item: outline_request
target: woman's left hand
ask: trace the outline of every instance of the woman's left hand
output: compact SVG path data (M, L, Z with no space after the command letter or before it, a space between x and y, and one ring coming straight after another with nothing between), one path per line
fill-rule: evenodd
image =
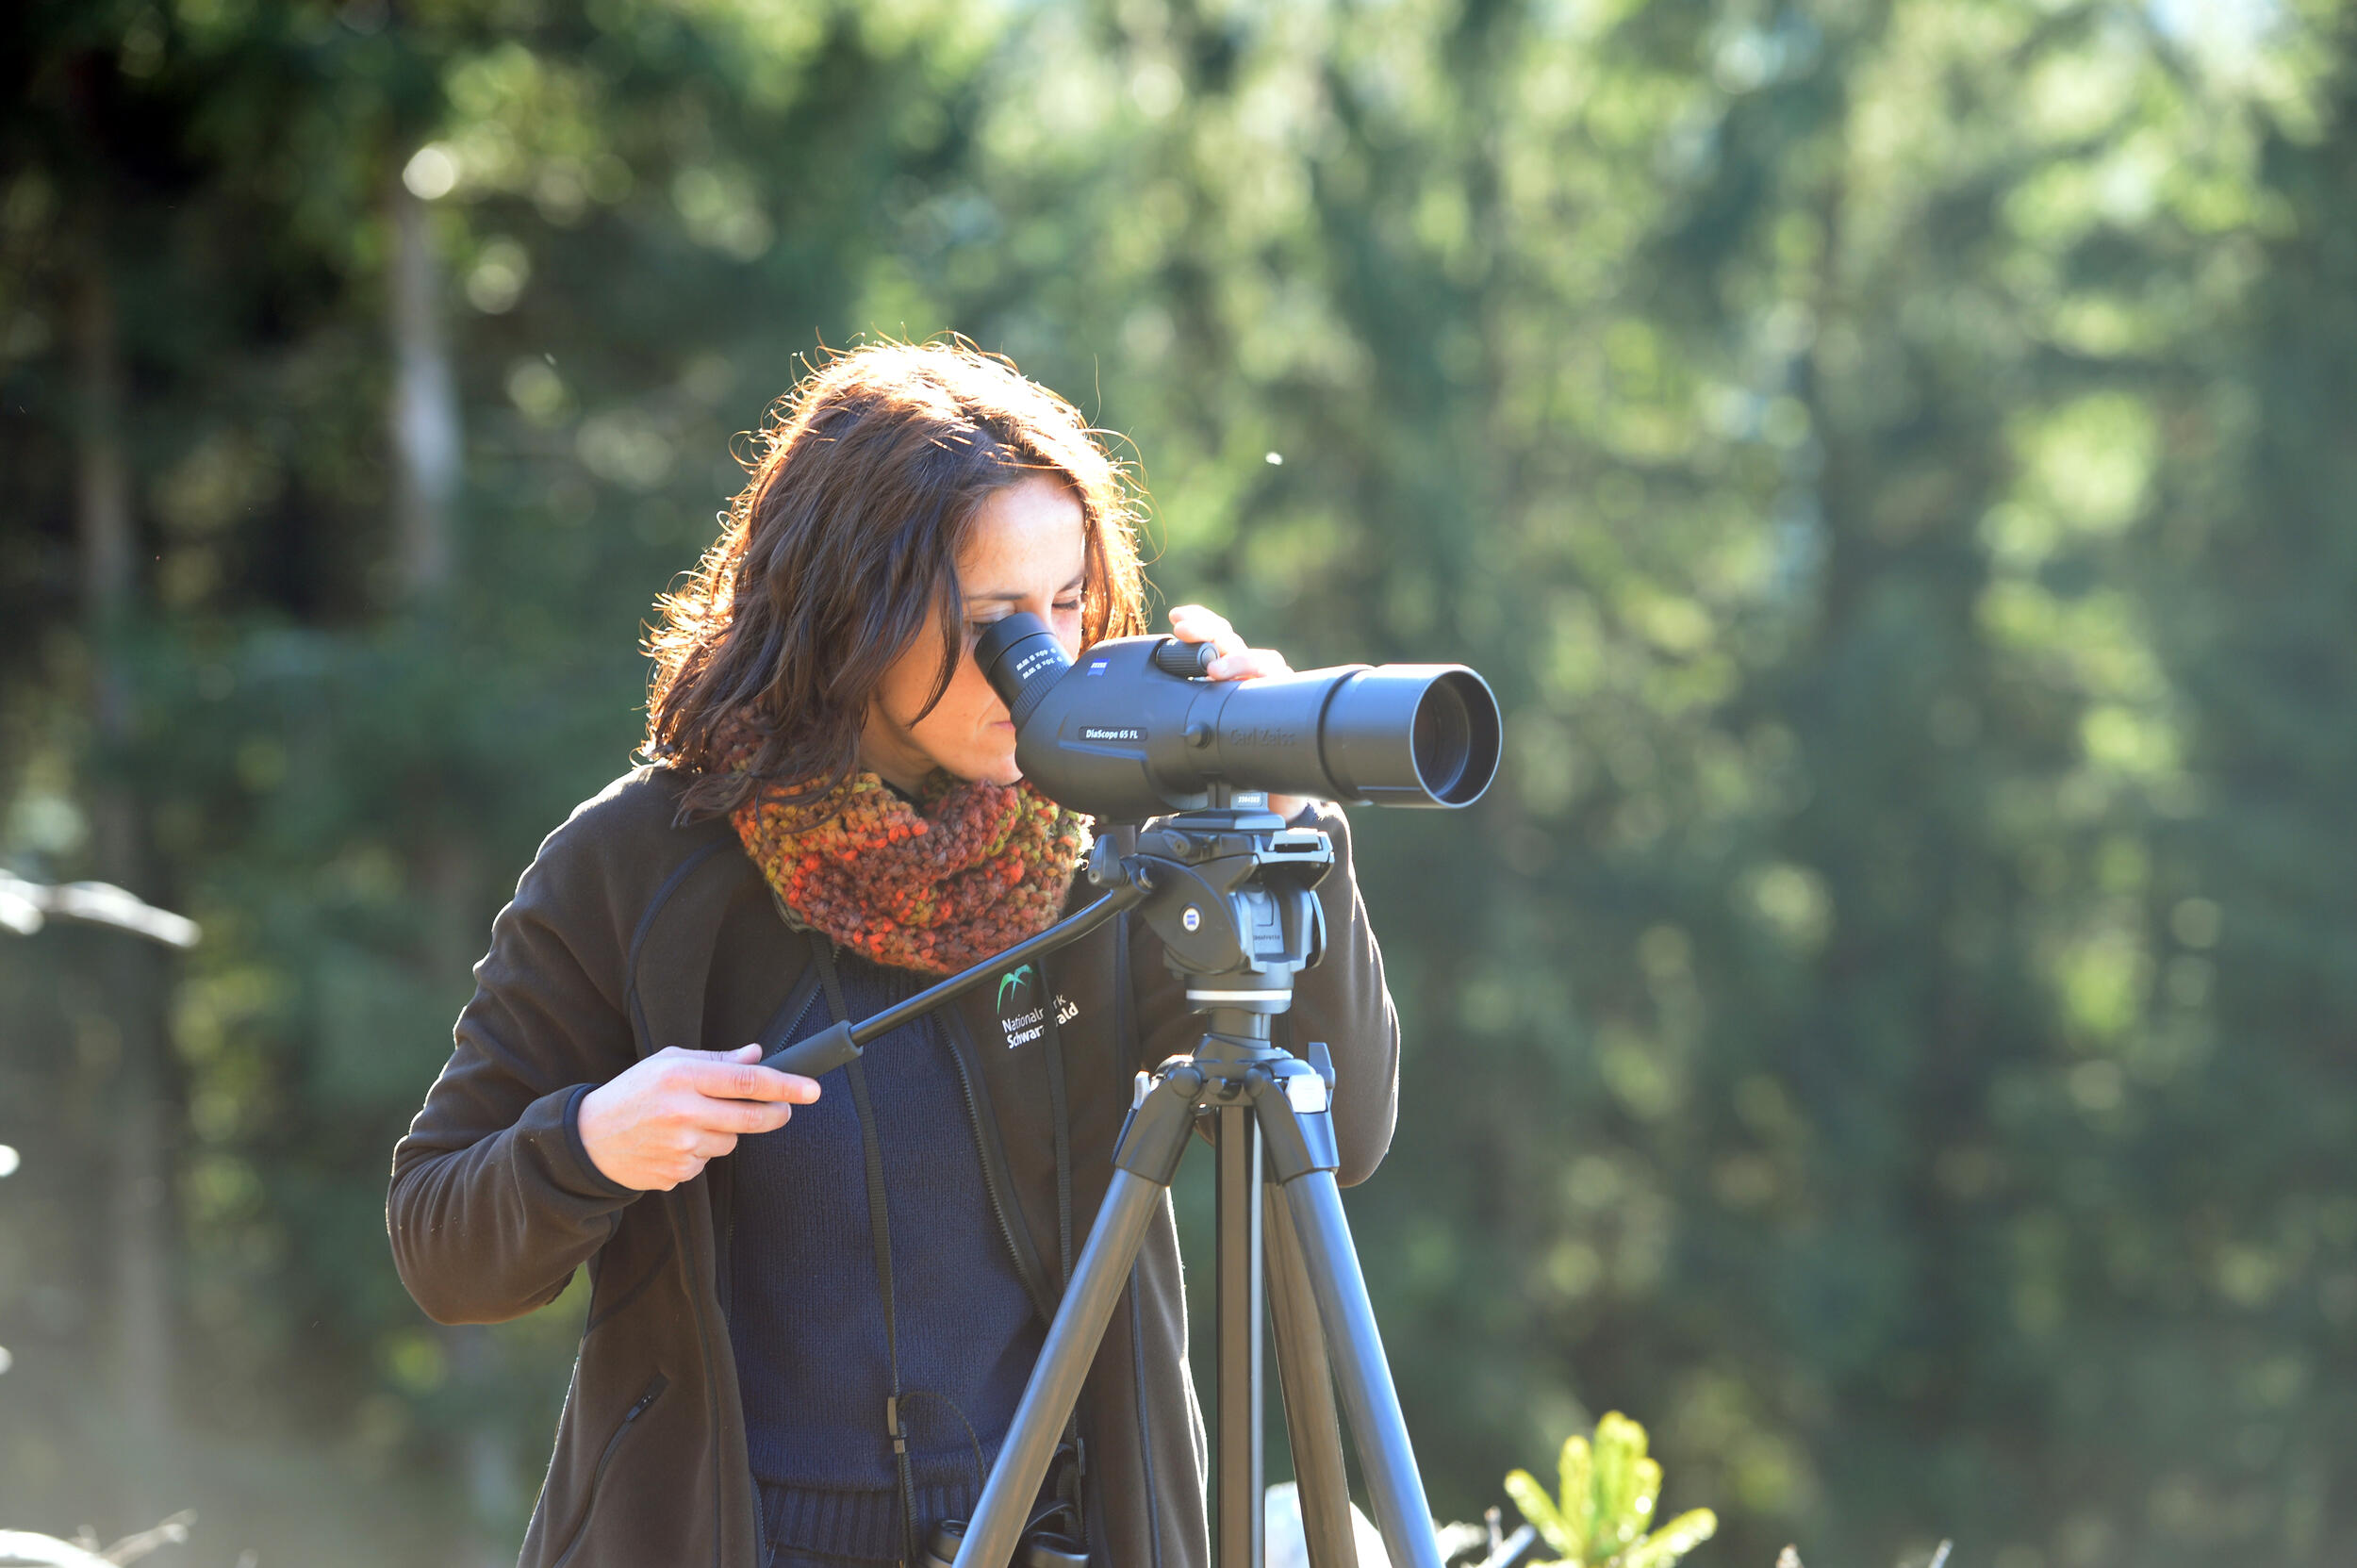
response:
M1214 680L1239 680L1293 673L1284 656L1275 650L1250 648L1226 619L1198 603L1174 606L1169 615L1173 634L1179 641L1212 644L1218 654L1206 672ZM1271 794L1268 801L1270 810L1289 821L1310 803L1307 798Z

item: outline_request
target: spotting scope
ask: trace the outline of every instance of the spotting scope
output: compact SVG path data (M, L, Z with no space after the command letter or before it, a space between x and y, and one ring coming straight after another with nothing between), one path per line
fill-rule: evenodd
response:
M1357 804L1453 808L1470 805L1488 789L1500 756L1501 717L1495 698L1478 673L1459 665L1346 666L1242 681L1211 681L1203 672L1216 654L1211 645L1155 635L1109 639L1090 646L1076 662L1042 619L1021 612L994 623L978 641L975 656L1015 723L1017 764L1033 785L1061 804L1112 823L1210 808L1215 789L1296 795Z

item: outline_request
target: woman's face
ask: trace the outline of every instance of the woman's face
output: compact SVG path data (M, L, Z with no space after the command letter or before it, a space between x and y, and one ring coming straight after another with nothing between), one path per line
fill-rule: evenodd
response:
M918 718L941 665L939 633L930 627L887 668L861 734L860 764L911 793L937 767L963 780L1012 784L1022 777L1014 760L1015 734L1005 704L994 693L972 653L972 644L989 623L1019 611L1040 616L1071 652L1078 654L1086 557L1083 510L1069 487L1052 476L1035 475L990 494L978 509L957 569L964 594L965 641L955 674L939 702Z

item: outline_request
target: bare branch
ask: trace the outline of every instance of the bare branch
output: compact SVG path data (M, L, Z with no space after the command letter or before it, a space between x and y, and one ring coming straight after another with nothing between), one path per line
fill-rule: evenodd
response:
M152 1528L120 1540L99 1554L107 1562L120 1565L135 1561L163 1545L184 1543L196 1518L194 1510L183 1510L172 1515Z
M28 1532L0 1530L0 1568L114 1568L109 1560L68 1542Z
M35 883L0 870L0 925L25 935L39 932L49 917L113 927L177 949L192 948L201 933L196 923L180 915L151 906L122 887L95 881L52 886Z

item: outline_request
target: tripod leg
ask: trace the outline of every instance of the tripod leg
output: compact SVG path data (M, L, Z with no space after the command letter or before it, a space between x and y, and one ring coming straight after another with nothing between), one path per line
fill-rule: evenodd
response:
M1331 1169L1316 1167L1284 1183L1283 1190L1331 1349L1337 1378L1365 1474L1378 1526L1393 1568L1442 1568L1431 1518Z
M956 1557L957 1568L1002 1568L1011 1559L1045 1477L1054 1450L1165 1186L1127 1171L1116 1171L1071 1279Z
M1058 1443L1153 1216L1175 1174L1193 1123L1195 1097L1205 1083L1202 1073L1184 1065L1164 1073L1134 1109L1115 1152L1116 1167L955 1560L955 1568L1007 1568Z
M1265 1269L1273 1338L1310 1568L1358 1568L1330 1366L1317 1309L1282 1188L1271 1183L1263 1187Z
M1235 1103L1216 1110L1216 1475L1217 1480L1213 1562L1220 1568L1262 1568L1264 1559L1261 1237L1262 1148L1257 1121L1248 1103Z

